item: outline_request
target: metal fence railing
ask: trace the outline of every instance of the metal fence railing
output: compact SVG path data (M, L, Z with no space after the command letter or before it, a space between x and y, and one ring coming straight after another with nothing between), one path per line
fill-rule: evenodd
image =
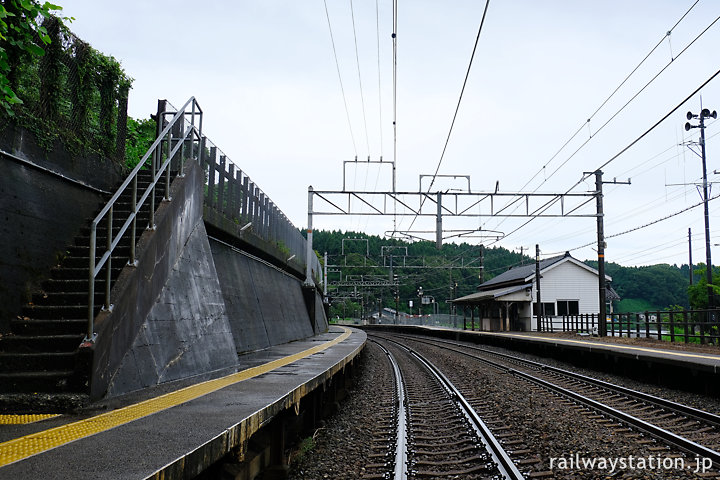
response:
M201 149L203 153L201 164L206 173L205 206L212 209L227 219L237 224L244 233L254 235L268 243L274 245L284 257L282 260L287 261L293 259L305 269L307 241L299 230L263 191L254 183L250 177L221 150L208 139L204 137ZM315 255L309 259L316 283L321 284L320 276L322 271L320 261Z
M613 313L607 315L607 336L616 337L647 338L663 341L704 344L709 343L720 344L720 310L703 310L650 311L631 313ZM550 332L597 333L598 328L598 314L582 314L580 315L543 318L541 323L543 331Z
M184 170L184 162L188 159L196 159L205 172L204 202L207 206L240 226L244 231L272 244L285 256L284 262L297 257L298 264L305 268L306 239L285 215L251 179L202 133L203 111L193 96L178 110L164 100L158 101L158 132L157 137L141 160L92 222L90 228L88 314L86 342L94 342L95 281L102 272L105 276L105 287L103 309L111 310L110 297L113 253L123 241L129 242L128 264L136 265L137 217L145 207L149 216L148 227L153 228L155 224L155 193L159 182L164 182L165 199L169 200L171 169L182 177ZM125 219L114 218L116 202L130 190L131 211ZM138 191L138 174L149 169L152 175L149 185ZM317 256L311 256L310 261L316 283L320 284L321 265ZM97 239L105 234L105 246L99 249Z

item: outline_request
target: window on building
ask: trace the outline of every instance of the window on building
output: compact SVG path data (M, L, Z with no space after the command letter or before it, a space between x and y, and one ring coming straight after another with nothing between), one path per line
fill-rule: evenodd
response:
M555 304L551 302L543 302L542 305L542 315L545 316L555 316ZM536 312L537 304L533 302L533 313L534 315L538 312Z
M559 316L575 315L579 314L579 300L557 300L557 310Z

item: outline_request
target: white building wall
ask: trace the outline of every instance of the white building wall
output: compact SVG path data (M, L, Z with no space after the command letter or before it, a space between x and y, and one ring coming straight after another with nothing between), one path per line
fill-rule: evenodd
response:
M542 303L556 302L558 300L579 300L579 314L593 313L597 314L599 310L598 285L598 275L568 261L556 266L542 274L540 282L541 298ZM533 305L537 298L536 288L533 288Z

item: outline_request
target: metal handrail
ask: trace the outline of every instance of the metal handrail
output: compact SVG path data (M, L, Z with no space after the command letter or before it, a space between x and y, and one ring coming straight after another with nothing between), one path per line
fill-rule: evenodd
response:
M150 214L149 229L154 229L155 199L155 187L165 172L165 200L169 200L170 174L170 163L180 149L184 149L185 143L189 137L192 144L196 137L199 145L202 138L202 110L195 98L191 97L174 115L152 144L140 161L91 223L90 232L88 288L88 320L87 333L83 343L94 342L96 335L94 331L94 314L95 280L104 266L106 270L105 295L103 310L111 310L110 293L112 254L131 224L130 252L129 265L136 266L135 249L137 230L137 214L150 196ZM114 205L132 182L132 210L113 240L113 215ZM140 171L145 165L151 155L153 179L139 200L137 198L137 178ZM107 220L107 235L106 250L96 264L97 236L97 227L105 216ZM189 104L191 107L191 125L181 138L172 138L172 129L179 121L183 121ZM167 157L158 169L156 164L161 155L162 141L167 141ZM182 175L184 155L180 156L179 175ZM199 128L195 128L195 115L199 115ZM173 139L176 143L175 147L171 149ZM163 122L159 116L158 121Z
M191 97L178 111L158 110L158 126L163 125L165 115L173 115L172 119L158 132L157 137L140 161L91 223L88 281L88 314L87 333L83 343L88 345L94 342L97 335L94 330L95 280L105 267L105 286L103 310L112 311L110 300L112 253L130 230L130 250L128 265L136 266L137 215L149 200L149 220L148 229L154 229L155 203L155 189L161 178L165 180L165 201L170 200L170 164L180 151L178 177L183 175L186 144L189 140L194 157L194 146L197 141L197 158L202 168L215 168L215 158L207 158L206 143L210 141L202 133L203 112L195 98ZM264 240L284 242L292 255L286 261L296 257L301 258L307 241L287 217L242 171L233 161L223 155L230 166L231 172L236 171L237 177L233 179L233 188L242 191L243 186L252 186L252 192L247 192L252 204L252 217L246 227L252 225L255 233ZM130 213L119 229L117 235L113 236L113 217L115 204L129 186L132 190L132 207ZM152 181L138 199L137 182L138 173L146 164L152 155ZM107 239L102 256L96 261L97 243L97 228L104 219L107 223ZM205 204L223 214L229 213L221 206L215 206L208 189ZM319 261L314 255L310 258L312 269L319 276L321 270ZM173 130L179 122L184 125L183 133L174 138ZM227 171L211 170L205 179L214 178L215 172L227 176ZM166 153L167 157L158 168L157 164L162 154ZM239 218L242 212L238 211L229 214ZM162 152L163 142L166 142L167 152ZM186 115L190 116L189 126L185 120ZM243 176L241 185L240 172ZM198 119L196 128L196 114Z

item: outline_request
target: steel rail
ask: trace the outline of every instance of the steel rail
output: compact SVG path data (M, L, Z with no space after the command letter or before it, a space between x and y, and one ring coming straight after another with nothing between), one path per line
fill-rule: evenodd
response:
M438 339L433 339L435 342L458 346L508 359L519 363L523 363L532 367L562 375L628 396L634 397L644 402L653 404L660 407L671 410L684 415L710 424L716 427L720 428L720 416L712 413L656 396L584 375L530 360L518 358L508 354L488 350L481 347L460 344L450 341ZM428 342L414 338L412 339L425 343L432 344L432 342ZM408 335L403 338L411 338Z
M468 422L478 436L483 442L486 450L491 456L503 478L507 480L519 480L525 478L516 466L508 454L494 435L467 400L452 382L433 364L426 359L420 354L408 347L400 343L388 338L383 338L383 340L396 344L418 360L440 383L446 391L450 397L460 408Z
M448 348L448 350L464 355L523 378L531 382L558 393L624 423L632 426L685 452L702 457L711 459L715 468L720 467L720 452L711 449L657 426L573 391L532 375L484 358L479 357L473 354L456 349Z
M373 340L373 342L381 348L387 356L391 364L395 380L397 415L398 421L396 431L396 438L395 457L393 477L394 480L404 480L408 478L407 457L407 414L405 406L405 393L403 377L398 364L393 355L381 344Z

